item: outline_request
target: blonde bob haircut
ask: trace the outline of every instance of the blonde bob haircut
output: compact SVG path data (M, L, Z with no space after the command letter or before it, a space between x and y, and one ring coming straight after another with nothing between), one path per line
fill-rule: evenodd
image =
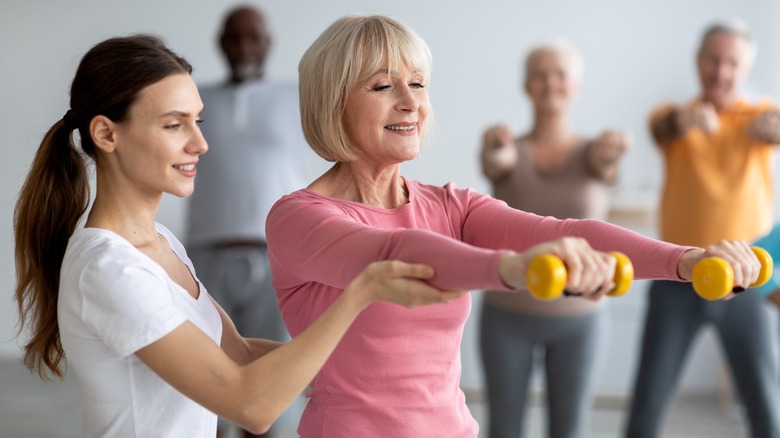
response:
M402 71L414 71L423 73L426 82L430 76L432 62L430 50L427 45L413 30L394 19L384 16L366 16L350 15L337 20L324 31L305 52L299 64L299 85L301 120L304 135L311 148L320 156L330 162L347 162L356 160L361 153L348 137L343 118L348 93L357 85L367 80L379 70L387 69L390 73Z

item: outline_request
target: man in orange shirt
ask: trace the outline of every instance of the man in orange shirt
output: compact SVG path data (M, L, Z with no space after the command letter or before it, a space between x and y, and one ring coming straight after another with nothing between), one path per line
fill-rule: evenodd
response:
M661 239L674 243L706 247L724 239L754 240L767 232L773 221L774 204L772 164L773 147L780 142L780 112L768 103L752 104L738 96L738 87L746 79L755 58L755 46L743 26L717 23L705 31L697 55L697 64L701 88L701 96L681 105L664 105L653 113L650 122L652 134L664 157L666 177L661 203ZM780 394L775 360L772 355L773 341L764 300L754 293L741 294L730 301L706 301L698 297L689 284L654 281L650 289L640 361L626 434L630 438L658 436L666 408L671 399L687 353L695 336L704 323L711 322L716 328L731 366L736 384L747 411L752 437L780 437Z

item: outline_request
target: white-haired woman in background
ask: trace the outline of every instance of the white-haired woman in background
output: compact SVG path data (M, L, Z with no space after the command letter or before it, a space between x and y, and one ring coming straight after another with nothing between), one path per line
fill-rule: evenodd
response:
M569 42L558 40L533 48L526 57L523 87L532 104L533 123L528 132L516 136L505 123L493 126L484 131L481 153L482 171L492 184L495 197L506 201L510 207L560 219L607 219L610 186L617 178L619 161L629 145L629 136L623 132L607 130L595 138L586 138L570 125L569 112L579 90L583 69L581 55ZM580 437L586 435L586 421L602 334L601 301L579 299L537 300L526 291L510 294L489 290L485 295L480 324L480 344L489 401L489 437L517 437L522 426L530 379L534 366L534 351L543 350L547 393L549 431L550 437Z

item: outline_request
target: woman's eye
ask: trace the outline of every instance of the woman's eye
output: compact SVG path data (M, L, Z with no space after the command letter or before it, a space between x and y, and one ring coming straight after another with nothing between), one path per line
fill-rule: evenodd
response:
M423 83L419 82L415 82L409 85L412 87L421 89L426 87L425 86Z
M390 88L390 85L378 85L371 88L374 91L382 91Z
M171 124L165 125L165 129L177 129L182 125L179 123L175 123Z

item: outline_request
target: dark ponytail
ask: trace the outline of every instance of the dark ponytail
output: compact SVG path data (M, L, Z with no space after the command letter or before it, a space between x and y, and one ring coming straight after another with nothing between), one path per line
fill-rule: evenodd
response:
M71 130L60 120L48 131L37 152L17 203L14 218L15 244L15 260L17 276L16 299L19 308L21 328L27 325L33 329L29 340L25 345L24 364L44 377L46 372L44 366L61 378L63 373L59 365L63 357L57 324L57 292L59 284L59 270L68 240L89 203L89 183L85 160L72 143Z
M93 47L81 60L71 87L71 108L63 119L54 124L46 134L35 156L19 196L14 213L15 261L17 279L15 298L20 316L20 333L27 327L30 337L24 345L24 364L43 378L50 372L62 378L64 353L60 341L57 314L57 304L61 266L69 238L88 207L90 192L86 155L95 158L96 149L89 132L89 124L96 115L103 115L117 122L125 121L129 109L140 91L172 74L191 73L191 66L155 37L144 35L108 39ZM77 149L72 134L78 128L82 152Z

